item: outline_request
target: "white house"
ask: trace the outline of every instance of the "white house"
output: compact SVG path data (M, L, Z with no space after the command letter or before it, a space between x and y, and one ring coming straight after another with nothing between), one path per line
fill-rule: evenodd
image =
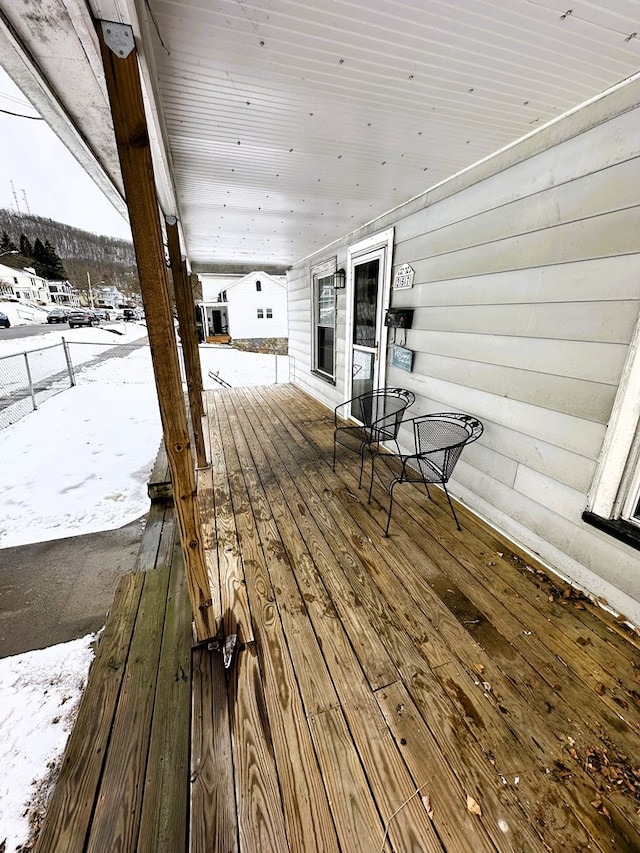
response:
M259 349L263 347L285 349L288 333L286 281L281 277L275 277L259 270L242 276L226 276L215 274L200 274L203 298L200 304L203 319L205 340L232 340L234 345L249 349Z
M71 307L79 306L80 303L78 291L66 280L60 280L58 281L47 281L47 301L60 305Z
M46 304L48 300L48 283L46 279L36 275L35 270L31 268L20 269L0 264L0 293L7 297L17 299L28 304Z

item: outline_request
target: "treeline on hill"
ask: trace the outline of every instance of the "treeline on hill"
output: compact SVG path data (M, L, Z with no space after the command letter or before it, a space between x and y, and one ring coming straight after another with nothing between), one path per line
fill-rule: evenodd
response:
M92 286L96 287L103 283L117 286L122 291L132 297L138 296L140 292L133 244L129 241L92 233L46 218L30 214L20 214L8 209L0 209L0 243L9 242L0 251L17 250L42 277L50 279L68 279L74 287L87 294L89 285L89 275Z

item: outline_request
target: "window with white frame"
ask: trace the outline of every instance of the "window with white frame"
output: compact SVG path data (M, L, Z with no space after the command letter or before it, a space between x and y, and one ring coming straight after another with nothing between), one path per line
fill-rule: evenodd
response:
M265 309L266 313L266 318L269 319L273 317L273 312L272 308L267 308Z
M263 319L264 317L264 309L262 308L257 308L257 318L259 319Z
M583 515L584 520L636 547L640 547L640 320L630 343L628 355L623 371L589 497L587 510Z
M336 315L335 277L336 259L319 265L312 269L313 364L312 369L320 375L331 380L335 380L335 337Z

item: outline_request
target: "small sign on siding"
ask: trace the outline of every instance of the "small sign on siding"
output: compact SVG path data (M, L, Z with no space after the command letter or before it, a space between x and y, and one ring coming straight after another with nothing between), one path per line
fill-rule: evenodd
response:
M394 345L392 352L392 365L407 372L412 372L413 357L414 352L404 347Z
M407 289L413 287L414 269L408 264L404 264L397 269L394 276L394 282L393 286L395 290L400 289Z

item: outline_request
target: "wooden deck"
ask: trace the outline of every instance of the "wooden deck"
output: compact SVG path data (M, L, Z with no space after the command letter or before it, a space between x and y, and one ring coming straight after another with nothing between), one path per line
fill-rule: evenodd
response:
M550 579L536 564L461 507L459 533L440 494L431 502L412 484L399 488L390 539L383 538L387 495L377 486L371 507L357 487L357 459L344 450L335 474L331 471L332 422L330 413L293 386L206 392L212 467L200 472L199 491L215 605L224 615L225 633L238 632L240 647L230 670L223 669L220 652L190 648L187 606L169 505L164 508L156 544L142 547L157 570L133 575L119 592L95 662L37 851L182 851L209 853L439 851L454 853L520 851L640 851L640 656L637 641L620 625L563 584ZM187 769L190 696L192 700L190 773Z

